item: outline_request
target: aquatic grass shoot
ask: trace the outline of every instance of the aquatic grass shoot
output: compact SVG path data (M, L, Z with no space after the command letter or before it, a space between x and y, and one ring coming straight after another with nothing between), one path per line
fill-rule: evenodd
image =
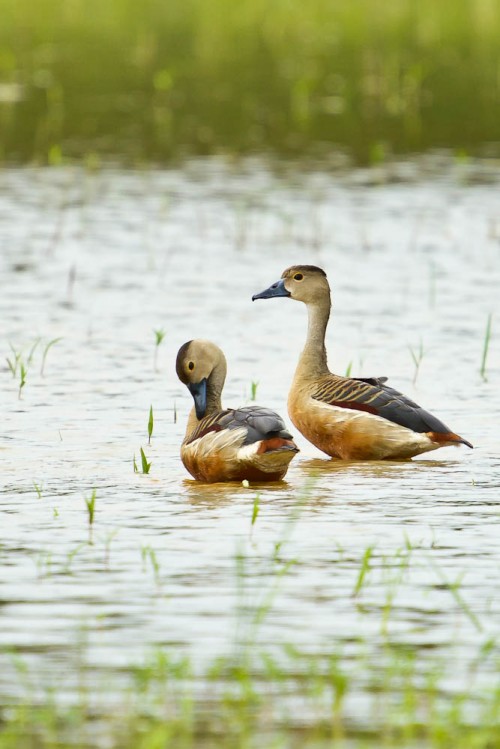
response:
M259 513L260 507L259 503L260 501L260 497L259 493L257 493L254 500L253 507L251 522L252 527L253 527L257 519Z
M26 383L27 369L23 361L21 360L19 365L20 371L20 378L18 394L18 399L21 399L22 393L23 388L24 388Z
M52 574L53 558L52 552L44 550L38 554L35 561L37 570L37 575L39 579L49 578Z
M12 350L13 358L6 357L6 361L9 369L14 379L16 377L17 373L18 366L22 355L22 351L17 351L14 347L10 341L9 344L9 348Z
M85 503L87 511L88 523L89 527L89 531L91 531L93 526L95 516L96 498L96 489L94 488L89 498L85 498Z
M150 407L148 423L148 445L150 445L151 441L151 437L153 433L154 423L153 411L152 404Z
M21 399L23 389L26 384L28 370L32 363L37 349L41 342L41 337L37 337L32 344L25 361L23 357L23 349L17 350L10 341L9 346L12 353L11 357L6 357L7 366L13 377L19 376L18 399ZM48 353L52 346L63 338L59 337L48 342L44 349L41 362L40 374L43 378L46 360Z
M477 616L463 597L460 591L461 583L461 579L458 579L454 582L449 582L444 573L434 561L428 556L429 563L441 581L441 585L444 589L449 590L451 594L461 610L463 611L478 631L483 632L483 627Z
M492 326L492 313L489 313L487 319L485 334L483 342L483 347L480 370L480 374L483 380L486 381L486 366L490 342L491 338Z
M370 544L366 549L364 553L355 586L351 595L354 597L358 596L363 586L366 577L371 568L370 562L374 551L374 546Z
M152 463L148 461L146 456L142 447L140 449L141 466L141 470L142 474L149 474ZM135 453L133 459L133 473L139 473L139 469L136 458Z
M109 569L110 561L110 556L111 544L113 540L118 534L120 529L116 528L107 533L104 538L104 548L105 552L104 559L104 565L106 569Z
M251 522L250 536L252 536L254 527L258 517L260 510L260 494L256 493L253 503L252 511Z
M160 581L160 565L157 558L156 554L153 548L149 545L141 545L141 557L143 565L143 570L145 571L148 561L152 568L156 585L159 585Z
M33 360L34 355L37 348L42 339L38 337L33 344L28 354L27 359L27 365L30 366Z
M87 546L85 543L81 543L72 549L67 555L65 563L62 571L66 574L70 573L73 562L77 556L80 551Z
M422 339L420 339L418 349L414 349L412 346L408 346L415 368L412 382L415 384L418 377L419 371L420 366L425 353Z
M255 401L257 396L257 392L259 383L258 381L252 381L251 384L250 401Z
M158 371L157 368L157 364L158 352L159 348L163 341L166 335L165 329L160 328L158 329L152 329L155 337L154 360L154 371Z
M45 366L47 357L50 350L53 346L62 340L62 337L56 337L48 342L44 349L42 357L40 372L40 374L43 378L44 374Z
M42 499L42 496L43 486L38 484L37 483L33 481L33 486L36 492L39 499Z
M149 474L152 463L147 460L146 456L142 447L140 449L141 463L142 473L145 474ZM134 461L135 463L135 458Z

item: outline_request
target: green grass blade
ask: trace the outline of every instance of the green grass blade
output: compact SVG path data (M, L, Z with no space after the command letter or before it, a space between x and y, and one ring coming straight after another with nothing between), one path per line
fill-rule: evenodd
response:
M485 335L483 345L483 349L481 362L480 373L483 380L486 380L486 365L489 347L491 337L492 323L492 313L489 313L487 320Z
M57 337L48 342L45 348L43 353L41 366L40 373L43 378L44 375L44 370L47 357L49 350L57 343L62 340L62 337Z
M367 547L364 553L360 569L358 576L352 595L354 597L358 595L363 585L366 576L368 572L371 568L370 563L374 548L375 546L371 545Z
M252 528L253 527L257 519L259 513L260 507L259 500L260 502L260 496L261 495L257 494L254 500L253 507L251 523Z
M95 513L96 497L96 489L93 489L91 496L89 498L85 498L85 501L87 509L89 526L91 527L93 525Z
M151 462L148 462L142 447L140 449L141 460L142 472L144 474L149 474L150 469L151 465Z
M153 431L154 423L153 410L151 404L150 408L148 424L148 445L150 444Z

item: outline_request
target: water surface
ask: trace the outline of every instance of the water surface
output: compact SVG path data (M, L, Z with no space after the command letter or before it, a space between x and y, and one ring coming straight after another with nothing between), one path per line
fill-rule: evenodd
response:
M498 311L500 229L499 170L493 165L454 165L438 157L379 170L338 173L250 161L234 166L221 160L193 161L178 170L88 172L80 168L8 169L0 174L0 242L2 385L0 580L0 701L5 704L24 693L13 653L23 657L36 689L63 685L70 701L83 667L96 692L127 681L128 668L160 645L189 656L200 669L248 636L272 651L287 642L309 653L342 653L349 663L361 641L368 661L376 664L387 643L413 652L423 673L441 663L448 691L480 691L496 682L496 649L478 663L479 646L497 636L500 617L498 566L500 459L497 421L500 362L495 316L485 379L479 373L487 316ZM224 348L229 364L225 404L248 404L252 382L258 382L257 401L286 415L286 396L306 328L306 309L285 299L252 304L250 296L277 280L284 268L295 262L314 263L326 269L333 289L334 316L327 335L330 368L360 376L382 375L473 443L475 450L447 448L407 463L340 463L329 460L293 430L301 450L283 483L259 488L260 513L251 527L256 488L236 485L205 486L190 480L178 457L191 398L174 374L178 346L194 337L211 338ZM357 686L347 697L346 712L357 726L367 718L370 687L358 672ZM4 359L15 360L14 348L28 369L19 398L20 362L14 378ZM268 595L271 603L265 620L255 629L251 616ZM85 501L96 490L95 521L90 537ZM152 464L150 475L133 472L134 455L140 469L140 446ZM372 547L368 575L357 590L366 548ZM294 560L273 594L276 569ZM147 426L150 404L154 410L154 434L148 446ZM154 329L167 334L154 359ZM40 372L45 345L58 337L46 355L43 378ZM417 377L410 349L422 357ZM247 560L238 574L237 554ZM449 587L459 581L459 598Z

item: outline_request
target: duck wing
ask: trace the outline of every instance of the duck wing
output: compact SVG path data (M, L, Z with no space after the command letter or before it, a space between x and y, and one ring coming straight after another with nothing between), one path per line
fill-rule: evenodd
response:
M229 413L229 410L225 410L216 412L209 415L200 420L196 427L191 433L184 443L188 444L197 440L212 432L219 432L225 427L221 424L221 420Z
M361 382L367 383L373 385L381 385L386 382L387 382L388 378L384 376L380 377L358 378L349 378Z
M286 440L293 440L292 436L286 429L285 423L279 415L270 409L257 406L250 406L237 409L225 409L202 419L189 437L188 443L201 438L211 432L219 432L223 430L245 429L246 434L242 444L246 445L276 437Z
M292 440L292 437L286 428L284 420L276 413L270 409L258 406L249 406L236 409L230 409L228 414L224 418L224 428L233 429L244 427L247 433L243 444L250 444L257 441L271 439L275 437L279 437L286 440Z
M452 431L442 422L409 398L393 388L385 384L388 378L346 378L332 375L323 377L312 397L317 400L332 406L367 412L407 428L419 433L430 432L441 434L448 434Z

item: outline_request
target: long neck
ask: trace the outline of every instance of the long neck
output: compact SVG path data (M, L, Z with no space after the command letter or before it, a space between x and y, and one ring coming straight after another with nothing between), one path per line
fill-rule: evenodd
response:
M207 381L207 406L205 415L208 416L218 411L222 410L221 396L226 376L226 364L221 362L216 365L212 371Z
M327 358L325 346L325 335L330 313L330 295L328 294L314 303L307 305L308 309L308 329L306 343L300 357L296 372L296 377L316 377L328 373Z

